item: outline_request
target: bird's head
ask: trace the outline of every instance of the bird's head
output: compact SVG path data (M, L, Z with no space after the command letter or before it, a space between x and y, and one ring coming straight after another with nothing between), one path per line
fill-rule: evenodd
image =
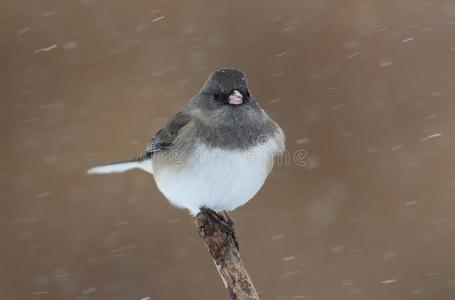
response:
M228 68L222 68L211 74L205 83L200 92L207 100L211 100L215 106L220 106L224 105L233 106L238 106L249 103L251 96L249 90L247 78L244 73L236 69Z
M219 125L232 125L236 126L243 125L260 117L262 111L250 93L248 81L244 73L236 69L230 68L221 68L210 75L198 94L192 99L191 103L199 119L206 121L208 123Z

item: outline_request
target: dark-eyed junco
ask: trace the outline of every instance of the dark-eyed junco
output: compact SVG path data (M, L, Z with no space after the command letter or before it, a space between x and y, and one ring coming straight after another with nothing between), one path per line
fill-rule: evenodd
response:
M284 151L285 138L282 130L261 108L250 93L247 78L239 69L223 68L212 73L197 95L163 128L156 133L140 156L132 160L117 162L95 167L89 170L88 174L97 174L116 173L138 168L153 174L158 188L173 205L187 209L195 216L203 207L217 212L233 210L249 201L260 189L273 166L274 156Z

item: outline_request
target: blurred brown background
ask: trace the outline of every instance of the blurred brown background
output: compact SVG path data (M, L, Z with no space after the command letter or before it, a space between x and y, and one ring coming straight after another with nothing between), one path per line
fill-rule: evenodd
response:
M286 130L289 151L307 150L306 166L277 167L256 199L234 212L242 254L262 299L389 299L455 299L455 139L455 2L447 1L346 0L185 2L181 1L115 1L93 0L65 1L2 1L0 7L0 134L0 299L132 299L227 299L226 292L187 212L172 208L154 186L152 177L139 171L113 176L86 176L86 169L98 163L137 155L150 137L198 90L210 72L221 66L235 66L247 72L254 93L268 113Z

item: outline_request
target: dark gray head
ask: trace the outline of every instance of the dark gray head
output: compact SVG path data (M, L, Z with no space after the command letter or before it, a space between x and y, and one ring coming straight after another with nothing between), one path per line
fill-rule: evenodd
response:
M239 149L246 149L257 145L262 138L272 136L278 132L278 127L259 106L250 93L247 79L244 73L238 70L230 68L222 68L211 74L197 95L193 97L186 109L186 113L192 115L193 125L192 129L193 139L197 139L210 146L215 147Z
M197 95L192 99L191 104L201 119L208 121L214 120L219 124L224 124L232 122L247 121L252 121L252 118L260 116L262 111L250 93L247 79L244 73L236 69L230 68L222 68L211 74Z
M250 100L250 96L247 78L244 73L236 69L226 68L222 68L211 74L199 93L212 98L218 105L231 105L235 106L245 104Z

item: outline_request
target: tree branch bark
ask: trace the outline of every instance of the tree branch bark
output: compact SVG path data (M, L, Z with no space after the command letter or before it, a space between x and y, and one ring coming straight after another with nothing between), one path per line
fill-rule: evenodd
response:
M241 259L234 235L223 228L223 224L216 220L204 211L197 215L195 219L198 229L199 234L206 245L214 261L215 265L232 300L259 300L258 295L249 276L245 265Z

